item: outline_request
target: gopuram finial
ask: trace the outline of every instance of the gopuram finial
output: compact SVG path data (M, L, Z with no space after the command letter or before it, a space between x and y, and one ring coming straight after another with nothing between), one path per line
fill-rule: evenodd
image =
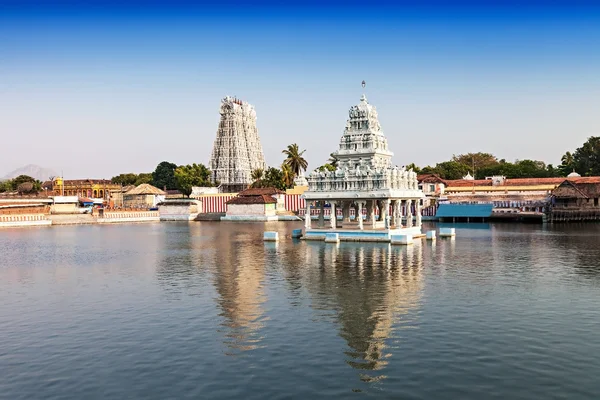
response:
M361 102L365 102L367 101L366 98L365 94L363 93L361 97ZM363 80L361 85L362 85L363 90L365 88L366 84L365 80Z

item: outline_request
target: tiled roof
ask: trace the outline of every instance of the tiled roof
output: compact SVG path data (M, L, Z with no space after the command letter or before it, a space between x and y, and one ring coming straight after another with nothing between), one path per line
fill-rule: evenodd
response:
M274 204L277 202L271 195L264 195L246 196L242 196L233 198L227 201L226 204Z
M446 184L447 181L441 178L439 175L435 174L424 174L422 175L418 175L417 178L418 182L423 183L442 183Z
M272 187L270 188L251 188L244 190L239 193L239 196L248 196L265 195L269 195L284 194L286 193L282 191Z
M600 183L600 177L578 177L574 178L558 177L554 177L552 178L519 178L505 179L503 184L496 186L530 186L553 185L558 185L567 180L578 183ZM492 186L492 180L464 180L447 180L446 183L449 187L461 187L484 186Z

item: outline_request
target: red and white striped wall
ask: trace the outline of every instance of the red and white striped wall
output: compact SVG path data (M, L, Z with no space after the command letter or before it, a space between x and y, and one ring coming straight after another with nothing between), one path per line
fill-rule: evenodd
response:
M229 195L224 195L204 196L199 199L202 201L203 207L203 213L226 213L226 202L236 196L234 193Z
M199 198L203 203L203 213L225 213L227 210L226 202L237 195L232 193L232 194L207 195ZM297 212L301 215L304 215L306 208L306 203L301 194L287 194L284 196L285 208L288 211ZM435 209L427 210L429 209L423 208L422 215L435 214ZM318 215L319 208L314 206L311 210L311 215ZM330 209L326 208L324 211L326 216L330 215ZM351 209L350 212L353 217L354 214L354 209ZM401 207L403 215L406 207ZM416 209L415 208L413 207L412 212L414 216ZM366 215L366 209L363 209L363 215ZM338 214L341 215L341 211L338 207ZM376 214L378 215L378 210L376 207ZM392 209L390 208L390 214Z

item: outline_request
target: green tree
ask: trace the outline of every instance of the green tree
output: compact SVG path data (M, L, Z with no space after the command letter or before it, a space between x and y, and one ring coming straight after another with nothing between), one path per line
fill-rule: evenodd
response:
M0 193L2 193L12 191L12 181L10 180L6 180L4 181L0 181Z
M264 175L264 170L261 168L260 168L253 170L251 173L251 178L253 181L254 182L258 181L262 179Z
M300 151L298 146L295 142L294 144L288 145L287 149L281 152L286 155L286 159L283 164L289 166L294 175L295 176L299 175L301 171L305 171L307 169L308 165L307 161L304 159L303 155L306 150Z
M317 170L322 172L323 171L335 171L337 167L329 163L327 163L317 168Z
M491 167L496 165L499 163L497 157L489 153L478 152L476 153L469 153L457 155L453 156L451 161L455 161L468 167L470 172L473 173L473 169L475 169L475 174L478 170ZM477 174L479 176L481 174Z
M152 174L152 185L160 189L165 189L170 190L177 189L177 183L175 179L175 170L177 169L177 165L167 161L163 161L157 166L155 170Z
M561 165L557 167L562 176L566 176L574 170L575 166L575 161L572 153L568 151L561 157Z
M189 197L192 192L192 187L197 186L204 187L213 185L210 180L211 172L207 167L202 164L194 164L182 166L175 169L174 176L176 183L176 188L185 195Z
M408 170L412 169L415 173L420 174L421 172L421 168L419 168L416 164L412 163L410 164L409 164L405 167L407 171Z
M153 180L152 173L142 173L138 174L136 179L134 183L132 183L136 186L143 184L152 184Z
M600 175L600 137L590 137L581 147L576 149L573 155L573 166L576 172L577 172L583 176L596 176Z
M19 175L11 181L12 190L17 190L18 186L24 183L29 182L34 183L38 182L37 180L29 176L25 175ZM41 183L40 186L41 188Z
M281 168L282 174L282 179L284 183L286 188L292 188L294 185L294 181L295 175L292 170L290 166L283 164Z
M134 185L138 177L138 175L134 173L124 173L126 174L121 174L117 176L115 176L111 178L111 182L115 184L120 184L124 186L133 185Z
M281 169L270 167L265 171L264 176L261 180L256 181L250 186L256 188L262 188L271 187L283 190L287 189L288 187L285 181L284 173Z

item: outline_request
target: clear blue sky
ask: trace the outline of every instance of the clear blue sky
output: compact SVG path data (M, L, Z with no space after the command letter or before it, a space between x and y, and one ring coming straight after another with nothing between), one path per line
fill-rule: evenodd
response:
M565 151L577 148L591 135L600 135L600 7L581 2L446 2L403 2L387 3L348 1L323 5L311 0L295 6L266 3L217 2L191 5L181 2L91 2L83 7L78 1L40 2L0 0L0 131L2 139L0 175L30 162L52 168L70 178L108 178L122 172L149 172L163 159L177 163L208 162L219 119L220 98L233 94L256 105L258 126L268 165L279 166L285 146L296 141L305 150L311 169L323 163L336 146L345 125L348 108L359 101L362 79L367 81L366 95L377 108L397 164L434 164L466 151L486 151L508 160L530 158L557 164Z

